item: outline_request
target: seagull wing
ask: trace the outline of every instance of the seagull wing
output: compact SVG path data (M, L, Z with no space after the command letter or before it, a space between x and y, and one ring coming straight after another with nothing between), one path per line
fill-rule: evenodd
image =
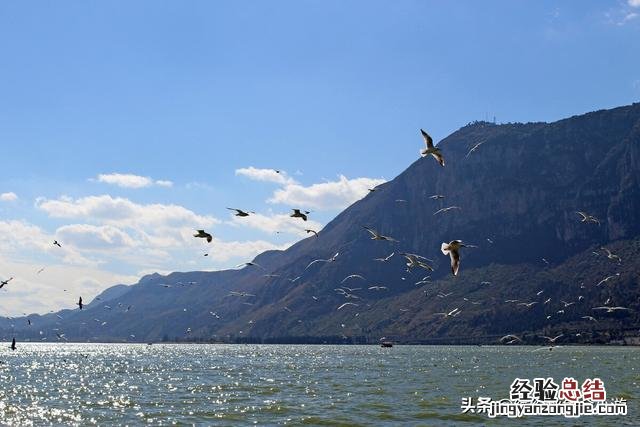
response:
M432 149L434 146L432 137L422 129L420 129L421 131L422 136L426 145L427 149Z
M439 164L443 167L445 166L445 161L443 155L439 152L434 152L430 154L437 160Z
M454 276L457 276L459 268L460 262L460 255L458 250L454 250L449 250L449 254L451 261L451 269Z

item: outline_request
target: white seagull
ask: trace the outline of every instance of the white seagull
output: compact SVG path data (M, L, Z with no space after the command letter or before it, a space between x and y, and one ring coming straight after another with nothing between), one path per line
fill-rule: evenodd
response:
M423 158L429 155L433 156L437 160L440 165L444 167L445 161L443 156L439 148L434 146L433 140L425 131L421 129L421 133L427 148L422 149L420 153Z
M460 255L459 250L463 247L476 247L476 246L464 244L461 240L453 240L448 243L441 243L441 250L444 255L449 255L451 260L451 269L454 276L457 276L459 268L460 262Z
M375 230L371 228L364 226L366 227L362 227L369 232L372 236L371 239L374 240L378 240L395 242L399 241L391 237L382 235Z

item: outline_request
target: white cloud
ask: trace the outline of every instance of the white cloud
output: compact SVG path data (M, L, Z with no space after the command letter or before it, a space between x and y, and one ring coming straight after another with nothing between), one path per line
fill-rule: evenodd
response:
M640 7L640 0L628 0L628 5L631 7Z
M99 174L96 180L99 182L110 184L125 188L130 188L135 189L153 186L154 185L165 187L172 187L173 182L166 180L153 180L152 178L148 177L130 174L111 173L113 174Z
M288 184L295 183L295 180L288 176L285 171L277 171L273 169L261 169L250 166L251 167L236 169L234 174L244 176L252 180L259 181L271 182L281 184Z
M62 226L56 230L56 234L61 241L79 248L102 250L107 249L128 248L136 246L136 242L125 232L115 227L109 225L101 226L96 226L88 224L74 224Z
M309 186L305 186L295 183L285 185L284 187L275 191L273 195L268 201L270 203L278 203L301 208L306 208L322 210L334 210L343 209L363 197L368 193L368 189L384 183L385 179L361 178L349 179L342 175L340 175L337 181L315 184Z
M627 22L631 20L635 19L639 16L638 13L634 12L629 12L631 13L626 14L624 18L623 19L624 22Z
M152 204L138 204L125 198L102 195L100 196L90 196L76 199L62 198L53 200L45 199L40 199L36 202L36 206L51 216L57 218L81 218L91 221L96 221L116 226L139 227L175 227L181 225L188 226L192 228L209 227L220 221L210 216L199 215L190 210L178 205Z
M65 245L62 248L52 245L57 236L47 233L38 226L25 222L27 221L11 220L9 221L0 221L0 255L5 255L18 260L27 260L36 257L50 257L68 264L86 266L95 266L100 263L81 254L73 247Z
M19 198L18 197L14 192L6 192L0 194L0 201L10 202L15 201Z

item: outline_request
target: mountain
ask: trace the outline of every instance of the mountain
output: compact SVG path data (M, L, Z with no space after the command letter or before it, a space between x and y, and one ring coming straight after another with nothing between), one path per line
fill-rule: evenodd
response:
M374 342L384 335L400 342L493 342L506 333L524 334L524 341L545 341L540 336L564 332L566 341L609 342L638 331L640 320L640 103L591 113L550 123L500 124L474 122L453 133L438 144L447 161L443 169L432 157L420 158L396 178L384 184L342 212L315 237L306 238L284 251L267 251L254 259L259 266L227 271L156 274L143 277L138 284L115 290L108 304L94 302L84 310L67 310L38 318L30 328L22 321L0 322L0 336L6 338L14 333L26 339L55 339L52 329L63 330L67 339L154 341L158 340L288 342ZM457 238L479 247L463 248L460 275L452 278L448 258L440 252L440 244ZM407 271L401 252L416 253L431 259L435 271ZM369 226L399 242L374 241L363 227ZM609 313L591 308L606 305L622 305L631 309ZM598 217L600 224L580 222L579 210ZM334 290L342 286L358 289L348 298ZM621 256L622 262L607 258L602 246ZM452 205L461 208L434 215L435 210ZM436 315L457 308L461 312L455 316ZM335 261L308 264L315 259L328 259L336 254ZM354 278L340 284L350 274L361 274L365 280ZM372 261L395 252L388 262ZM233 296L231 292L245 292L253 296ZM433 194L443 194L445 199L430 199ZM606 276L614 276L603 284L597 285ZM346 301L355 304L336 309ZM376 284L387 289L370 290ZM529 307L517 303L536 302ZM597 321L582 318L593 315Z

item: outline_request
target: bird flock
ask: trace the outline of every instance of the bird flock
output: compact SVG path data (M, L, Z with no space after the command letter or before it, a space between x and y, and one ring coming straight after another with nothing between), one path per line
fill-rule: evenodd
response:
M364 284L368 281L362 274L353 273L347 275L333 291L340 298L344 298L335 310L340 311L352 309L357 310L364 305L370 307L362 293L366 291L376 293L387 291L390 287L379 283ZM451 273L454 277L459 275L460 269L462 248L479 248L457 239L441 243L440 250L443 255L449 257ZM406 252L397 252L406 261L405 274L420 270L428 273L434 271L434 261L418 254ZM421 157L433 157L441 167L445 167L445 158L440 148L434 144L430 135L420 128L425 146L420 152ZM551 304L552 298L543 298L544 289L536 292L536 297L542 297L542 300L524 301L517 299L505 299L504 304L513 304L524 309L531 309L536 306ZM369 234L370 240L394 244L400 243L398 239L382 233L367 224L361 228ZM319 265L335 263L341 251L337 250L330 258L320 258L309 261L301 274L306 273ZM610 297L602 306L592 308L592 314L630 311L630 308L611 305ZM265 272L264 278L281 279L281 274L270 273L261 265L254 261L238 264L236 268L256 268ZM256 295L243 291L230 291L227 296L241 299L243 304L251 306ZM459 306L431 314L440 317L444 320L459 316L463 312ZM583 211L576 211L580 223L600 225L600 220L595 216ZM561 301L557 315L565 314L565 310L581 302L585 296L579 295L576 301ZM311 211L294 208L289 217L306 222ZM198 229L192 236L197 239L202 239L209 243L213 243L213 235L203 229ZM522 343L522 338L511 333L499 339L499 343L508 344ZM605 247L600 247L607 259L622 264L622 258ZM237 208L226 207L236 216L243 218L255 214L255 212ZM434 216L462 210L460 206L447 206L434 211ZM373 262L387 263L397 254L394 249L389 255L373 258ZM620 277L620 272L602 279L594 286L598 287ZM565 335L561 334L554 337L541 336L552 346ZM466 154L466 158L478 151L485 141L473 145ZM428 274L414 283L415 285L424 285L432 283ZM438 292L436 298L447 299L455 292ZM0 281L0 290L12 282L14 276ZM321 231L305 229L306 234L312 234L314 239L320 237ZM586 314L580 318L590 322L599 322L596 317ZM58 340L66 340L65 334L56 328L55 333ZM435 194L428 197L433 200L444 200L445 194ZM75 304L79 310L85 309L81 295ZM462 301L475 305L481 305L482 301L473 301L465 297ZM344 284L359 282L365 287L349 287ZM301 280L302 275L292 278L284 278L291 283ZM125 309L123 303L117 304L125 313L133 307L129 304ZM210 311L211 316L217 320L222 316L217 312ZM94 318L95 322L103 326L107 325L106 321ZM14 336L10 349L16 350L16 341ZM62 244L55 239L53 245L62 249ZM318 302L322 299L317 295L311 295L314 301ZM282 306L283 311L293 312L288 306ZM396 203L407 203L406 199L397 199ZM162 283L163 288L172 288L171 284ZM192 332L192 327L185 330L186 336ZM491 286L491 282L483 281L481 285ZM489 244L495 244L491 238L485 238ZM400 312L409 312L408 308L401 307ZM103 310L113 310L110 306L104 305ZM370 188L369 192L379 191L377 187ZM37 271L37 275L45 271L44 267ZM184 283L178 282L174 286L184 286ZM548 260L541 258L545 264L549 264ZM254 325L255 321L250 319L249 324ZM197 282L187 282L191 286ZM31 327L31 319L26 319ZM361 312L356 312L355 317L359 316ZM401 280L407 280L404 275ZM63 318L57 313L57 318ZM594 251L594 255L601 255Z

